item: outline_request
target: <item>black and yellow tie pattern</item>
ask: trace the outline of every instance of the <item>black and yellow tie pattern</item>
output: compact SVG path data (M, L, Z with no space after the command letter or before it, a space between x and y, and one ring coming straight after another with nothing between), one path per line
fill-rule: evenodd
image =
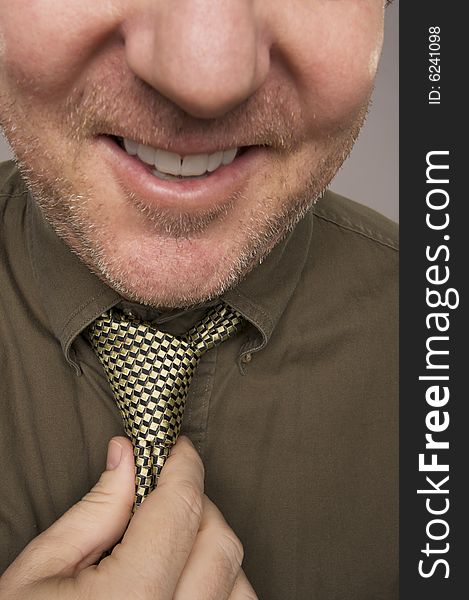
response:
M121 312L113 309L99 317L90 327L88 332L90 341L104 368L123 418L125 431L132 441L134 448L136 471L136 491L135 506L139 506L147 495L155 486L164 463L180 432L187 393L196 367L203 353L226 340L240 329L244 319L235 310L221 303L207 313L204 319L181 338L159 331L149 322L140 321L126 316Z

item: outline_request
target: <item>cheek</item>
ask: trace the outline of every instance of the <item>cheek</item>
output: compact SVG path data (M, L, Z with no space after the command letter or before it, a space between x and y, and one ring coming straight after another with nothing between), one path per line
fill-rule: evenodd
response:
M309 41L301 50L301 62L297 61L298 85L300 91L303 108L315 130L323 128L327 130L341 128L349 121L354 119L368 101L373 85L382 45L383 31L383 11L378 9L378 2L366 2L354 3L349 10L345 11L343 2L331 2L326 4L326 9L313 21L306 37Z
M33 93L35 97L45 96L50 99L53 93L58 94L77 78L83 64L90 60L91 52L95 53L112 33L115 20L106 2L92 2L88 0L21 0L14 0L10 6L0 8L0 65L11 85L17 87L22 91Z

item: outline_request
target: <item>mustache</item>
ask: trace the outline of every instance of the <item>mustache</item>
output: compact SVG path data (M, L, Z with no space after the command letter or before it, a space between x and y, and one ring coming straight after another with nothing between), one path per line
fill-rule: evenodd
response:
M247 146L268 146L280 153L293 153L306 139L299 102L295 101L293 90L284 83L269 80L250 97L231 111L220 117L209 119L194 117L120 65L115 64L105 75L95 76L82 87L75 87L65 102L63 121L75 140L81 141L91 136L108 135L124 137L152 146L171 150L174 145L196 145L202 141L204 145L220 149Z

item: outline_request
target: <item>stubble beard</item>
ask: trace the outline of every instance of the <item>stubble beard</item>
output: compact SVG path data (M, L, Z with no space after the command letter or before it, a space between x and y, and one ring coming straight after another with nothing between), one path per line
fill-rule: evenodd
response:
M248 222L243 224L243 238L234 245L230 256L225 257L222 272L212 280L208 291L204 281L199 285L192 283L189 291L184 285L175 285L173 289L161 289L149 284L147 271L144 265L123 259L117 254L111 255L108 249L112 242L107 231L91 219L87 208L91 197L86 191L78 194L71 192L69 182L59 179L46 182L44 174L38 178L36 171L27 168L20 162L20 169L34 198L48 222L74 253L106 284L128 300L155 307L174 308L185 308L199 304L220 296L243 280L295 227L319 198L343 161L343 154L348 154L352 145L324 162L322 171L311 177L303 189L282 199L279 209L274 213L269 212L269 207L277 205L278 199L265 197L250 217ZM140 204L140 212L148 227L158 236L165 236L184 242L202 236L214 221L222 222L236 203L246 203L250 200L237 192L224 204L216 210L197 216L182 213L176 216L157 209L149 209L147 205ZM132 204L139 207L138 200L134 198Z
M367 111L368 101L349 127L338 135L320 161L297 175L298 185L294 190L290 185L275 195L255 199L244 197L241 192L235 193L214 209L195 214L170 212L141 203L137 197L128 198L130 204L138 209L147 231L152 231L154 235L181 241L197 240L215 223L224 223L237 203L252 203L253 209L233 240L229 255L223 257L208 287L206 281L192 281L189 286L180 281L164 289L155 282L149 281L149 270L134 260L128 260L112 250L112 243L119 244L106 229L105 224L92 218L100 200L93 196L93 187L83 172L80 176L80 190L75 189L72 181L59 175L68 171L61 157L49 155L45 142L33 135L23 135L17 119L2 119L6 135L16 155L19 168L34 198L51 226L77 256L103 281L126 299L155 307L176 308L196 305L220 296L247 276L297 224L321 195L351 150L361 128ZM65 115L65 122L72 123L70 139L76 140L87 135L76 115L81 112L76 109ZM273 141L285 157L294 151L295 143L279 133ZM97 89L81 104L84 111L87 102L93 105ZM272 123L263 130L274 132L276 124ZM287 131L285 124L276 131Z

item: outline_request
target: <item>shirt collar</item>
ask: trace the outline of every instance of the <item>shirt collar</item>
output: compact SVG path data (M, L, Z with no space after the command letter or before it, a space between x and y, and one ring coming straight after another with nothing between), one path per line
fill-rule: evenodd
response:
M260 335L257 340L253 340L243 351L243 354L260 350L265 347L296 289L308 257L312 233L313 219L311 210L285 238L271 252L262 263L256 266L239 285L221 296L226 302L241 313L249 321L253 324Z
M105 284L91 272L58 236L44 218L33 198L29 195L27 213L30 255L42 303L54 335L59 340L67 360L78 370L73 357L72 346L74 340L86 327L102 313L122 301L120 295ZM242 349L240 356L261 350L267 344L299 281L308 253L312 232L312 215L310 211L287 236L272 251L261 264L257 265L237 286L224 294L221 299L241 313L254 327L257 334L249 339Z

